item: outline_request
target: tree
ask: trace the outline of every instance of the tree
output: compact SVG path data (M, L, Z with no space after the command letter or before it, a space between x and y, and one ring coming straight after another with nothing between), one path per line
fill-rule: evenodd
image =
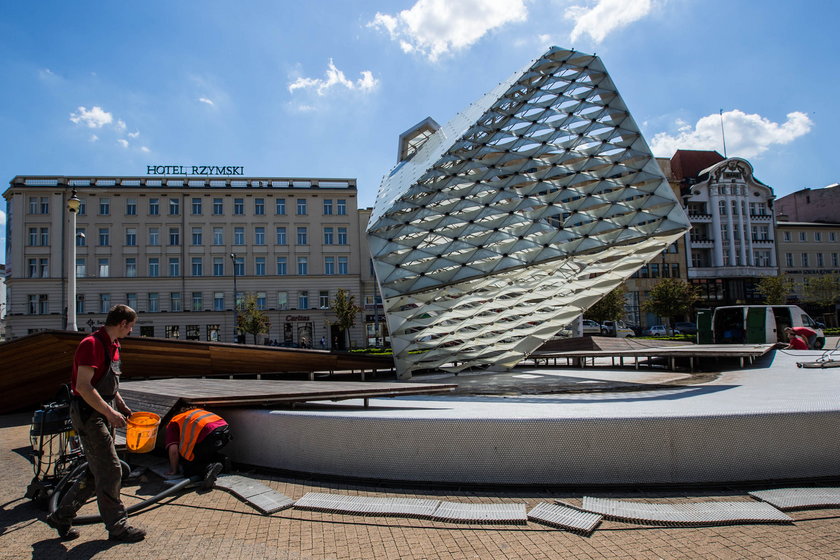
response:
M803 285L803 300L810 303L814 303L822 307L826 307L833 306L840 298L840 277L836 274L827 274L807 279L809 280Z
M586 314L587 317L599 323L609 320L617 320L623 318L625 311L625 286L622 284L607 294L600 300L590 307Z
M258 308L256 297L252 292L245 295L244 306L237 318L237 326L243 332L252 334L254 338L254 343L257 344L257 335L268 333L270 328L271 324L266 313Z
M676 278L666 278L659 281L650 292L648 299L641 305L644 311L653 313L663 318L669 331L671 330L671 318L675 316L683 316L690 312L694 303L698 298L695 288L686 281Z
M763 277L756 286L757 291L764 297L764 303L770 305L782 305L787 303L788 298L794 289L794 282L791 278L779 277Z
M335 313L337 320L334 324L336 324L342 332L342 336L345 340L350 328L352 328L355 324L356 315L363 310L354 303L354 296L344 289L339 289L330 309Z

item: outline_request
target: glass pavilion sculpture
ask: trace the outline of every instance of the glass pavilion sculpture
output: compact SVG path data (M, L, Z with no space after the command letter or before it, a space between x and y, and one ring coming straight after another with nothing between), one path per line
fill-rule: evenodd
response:
M513 367L688 230L690 223L599 57L553 47L441 127L429 118L401 137L400 161L383 179L366 232L381 292L398 374L405 379L417 370L443 368L457 371L472 367Z

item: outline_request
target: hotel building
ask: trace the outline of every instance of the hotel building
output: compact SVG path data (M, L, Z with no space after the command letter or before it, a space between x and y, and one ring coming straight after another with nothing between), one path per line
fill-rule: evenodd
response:
M339 289L347 290L367 312L360 314L348 337L352 347L382 340L382 323L364 233L369 210L358 211L356 179L164 176L111 177L16 176L4 194L7 204L7 338L13 338L44 329L67 328L68 275L72 269L76 282L75 308L79 330L92 330L101 325L110 306L124 302L139 311L134 335L226 342L234 341L234 302L241 304L248 293L268 315L272 327L257 342L330 348L343 345L330 307ZM70 231L72 217L66 206L73 193L81 200L74 231ZM75 245L75 262L68 262L72 251Z

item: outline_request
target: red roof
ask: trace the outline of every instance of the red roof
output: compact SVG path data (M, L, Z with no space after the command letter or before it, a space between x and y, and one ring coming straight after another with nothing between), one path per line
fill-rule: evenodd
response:
M672 174L676 180L680 181L685 178L695 177L698 176L699 172L725 159L716 151L686 150L677 150L671 160L671 168Z

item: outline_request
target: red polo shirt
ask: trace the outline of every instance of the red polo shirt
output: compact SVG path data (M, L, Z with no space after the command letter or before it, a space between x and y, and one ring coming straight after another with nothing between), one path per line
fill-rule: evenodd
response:
M83 339L77 348L74 357L71 381L71 388L74 395L79 395L76 389L77 375L79 366L88 366L94 368L94 373L91 384L95 387L105 374L106 358L104 345L101 339L106 339L110 341L108 349L112 357L111 362L119 361L119 348L120 346L118 341L111 341L103 326L96 332L101 333L98 338L95 333L88 336Z

